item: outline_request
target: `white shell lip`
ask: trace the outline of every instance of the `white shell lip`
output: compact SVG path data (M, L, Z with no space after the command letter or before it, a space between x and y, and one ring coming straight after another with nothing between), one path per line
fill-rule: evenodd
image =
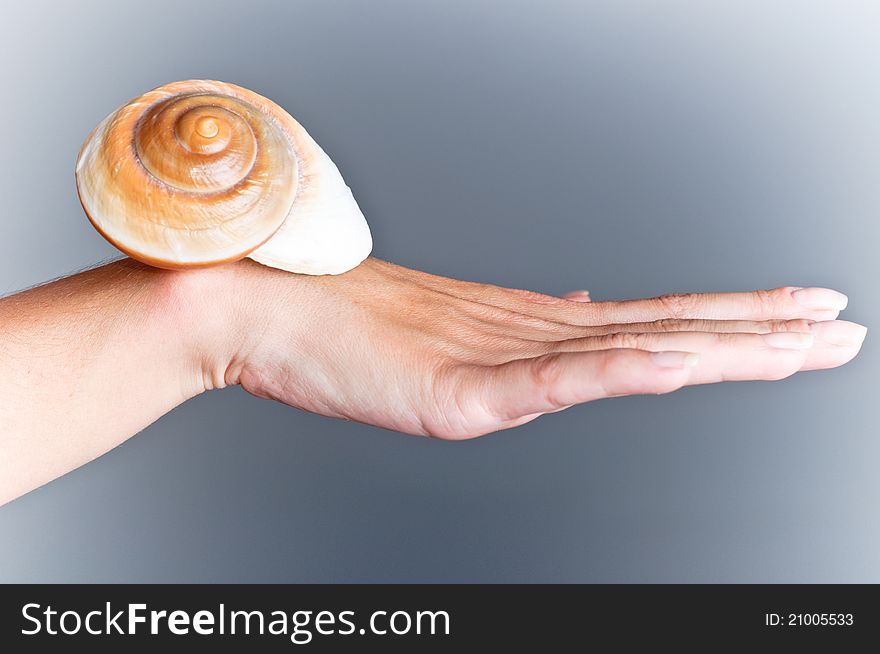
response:
M335 275L344 273L356 267L368 257L372 249L372 237L368 225L350 191L346 187L346 193L323 203L320 207L309 211L297 210L296 204L278 231L266 243L250 253L247 257L262 264L291 272L312 275Z
M251 259L268 266L292 272L313 275L338 275L354 268L367 258L372 250L372 236L367 222L350 189L345 183L337 167L318 144L296 123L300 133L294 135L293 142L304 151L298 171L297 195L289 214L277 232L265 243L247 255Z

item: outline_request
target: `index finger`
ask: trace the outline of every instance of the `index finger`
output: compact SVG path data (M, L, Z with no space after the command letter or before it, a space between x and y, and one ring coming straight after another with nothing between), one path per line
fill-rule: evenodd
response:
M834 320L847 304L847 296L837 291L825 288L805 288L788 286L769 290L759 290L750 292L669 294L653 298L634 300L592 302L581 309L592 324L646 322L664 319L747 320L759 321L772 320L808 319L817 321Z

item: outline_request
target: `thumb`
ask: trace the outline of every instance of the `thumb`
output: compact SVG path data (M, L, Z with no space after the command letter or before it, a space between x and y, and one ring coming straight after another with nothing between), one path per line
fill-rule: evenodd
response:
M698 354L676 351L652 352L634 349L610 349L595 351L551 354L529 359L517 360L472 373L471 388L477 391L475 395L486 414L502 422L559 410L572 405L614 396L648 393L666 393L677 389L689 381L691 368L697 362Z

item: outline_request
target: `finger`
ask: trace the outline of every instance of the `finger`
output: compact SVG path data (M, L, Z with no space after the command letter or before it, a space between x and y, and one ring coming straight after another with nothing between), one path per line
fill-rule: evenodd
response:
M691 372L690 383L712 383L720 381L728 381L758 379L779 379L794 373L803 366L807 356L807 350L813 345L814 339L811 333L789 332L777 332L762 334L716 333L692 332L647 333L637 334L624 332L605 336L571 340L560 343L558 352L568 352L625 348L632 348L650 351L678 350L700 353L700 364Z
M791 319L834 320L847 303L846 296L832 289L785 287L776 289L739 293L676 294L647 299L590 303L586 317L587 324L609 323L645 322L668 318L685 319L732 320L749 320L760 321L776 319Z
M759 334L786 331L809 332L812 321L804 319L756 321L746 320L662 319L657 321L636 323L624 323L584 327L576 328L582 330L583 335L598 335L622 332L642 333L665 332L704 332L727 333L755 333Z
M546 320L584 326L614 323L649 322L669 318L723 320L752 320L807 319L817 321L834 320L847 305L847 296L828 288L806 288L790 286L775 289L736 293L676 294L646 299L581 303L573 303L565 299L534 292L439 277L422 272L417 280L427 288L473 302L486 304Z
M644 349L620 348L546 354L532 359L519 359L497 366L473 370L470 386L487 414L501 423L536 414L554 411L576 404L603 398L629 394L670 392L683 385L739 380L778 380L797 372L804 364L813 336L794 332L765 334L701 334L679 333L663 335L664 344L681 343L702 350L688 356L678 351L662 350L654 353Z
M802 370L812 370L832 368L845 364L857 355L866 336L867 328L850 321L836 321L818 322L811 325L811 331L815 339L814 345L809 351Z
M564 299L575 302L587 303L591 301L590 295L588 290L576 290L563 294L561 297Z
M542 343L540 347L522 348L509 354L509 358L529 358L543 354L567 352L583 352L621 348L630 348L649 351L680 350L700 353L704 364L691 379L699 383L711 383L713 379L700 377L704 369L711 375L713 367L724 367L727 380L752 379L752 361L748 358L749 353L760 352L768 346L784 349L804 350L799 370L815 370L840 366L848 362L859 352L867 330L864 326L843 320L809 323L795 321L796 330L780 331L769 329L754 333L714 332L633 332L623 331L607 334ZM757 326L772 325L780 328L786 323L752 323ZM812 340L787 335L787 333L810 336Z
M725 333L736 332L762 334L773 332L809 332L811 321L802 319L788 320L683 320L671 318L646 322L621 323L606 325L574 325L559 323L505 311L502 315L496 311L490 321L494 329L510 339L507 348L512 354L535 356L548 352L543 343L551 343L569 339L627 332L639 333L656 332L712 332ZM534 343L533 347L524 346L523 340Z
M465 397L474 397L479 405L480 413L485 416L484 425L487 431L499 428L509 421L557 410L571 405L608 397L640 393L665 393L679 388L687 382L698 355L685 352L669 352L655 353L631 349L619 349L545 355L537 358L516 360L499 366L472 369L470 378L466 380Z
M784 374L785 365L801 358L800 370L812 370L837 367L850 361L859 351L867 331L864 326L846 321L813 322L805 331L789 332L767 332L758 334L693 332L643 333L620 332L597 337L590 337L557 342L551 351L567 352L617 348L634 348L652 351L667 350L685 350L701 354L701 365L692 376L694 383L709 383L723 380L714 378L715 370L724 369L724 380L753 379L754 356L762 356L767 347L781 349L804 350L802 357L777 358L767 362L772 366L781 366L777 373Z
M504 319L503 324L498 325L506 339L498 339L500 363L511 359L536 356L554 351L554 344L568 340L624 333L701 332L722 333L766 333L792 331L806 333L810 331L811 321L801 319L765 321L724 321L667 319L644 323L630 323L590 326L563 325L515 315Z

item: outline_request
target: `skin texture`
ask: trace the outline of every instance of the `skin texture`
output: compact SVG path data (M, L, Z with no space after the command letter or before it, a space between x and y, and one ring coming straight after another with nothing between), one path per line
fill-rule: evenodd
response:
M0 503L8 501L103 454L193 395L236 383L251 393L309 411L408 433L457 440L512 427L576 404L621 395L670 392L685 385L735 380L778 380L799 371L840 366L857 355L867 329L837 318L847 299L835 290L789 287L745 293L678 295L627 301L591 301L586 291L576 291L562 298L439 277L371 258L344 275L319 277L289 274L249 261L193 271L159 270L125 259L0 300Z

